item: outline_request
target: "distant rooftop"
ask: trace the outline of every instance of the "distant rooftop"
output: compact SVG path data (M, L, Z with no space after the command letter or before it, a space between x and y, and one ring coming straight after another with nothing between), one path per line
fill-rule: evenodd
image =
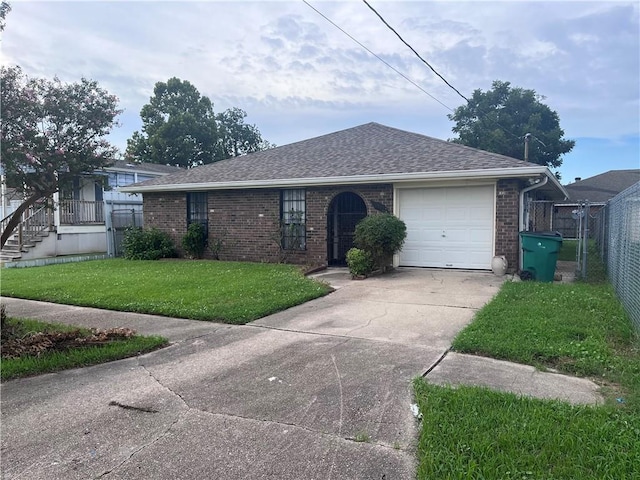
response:
M111 166L103 168L108 171L110 170L127 171L143 173L170 174L184 170L179 167L168 165L149 163L142 163L130 162L123 160L115 160Z
M570 194L570 199L567 203L585 200L592 202L604 203L629 187L640 181L640 169L630 169L628 170L611 170L595 176L579 180L565 186L566 191Z

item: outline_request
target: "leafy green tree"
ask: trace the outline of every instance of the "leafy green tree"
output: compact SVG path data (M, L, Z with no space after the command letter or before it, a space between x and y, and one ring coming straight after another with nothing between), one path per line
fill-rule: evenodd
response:
M222 158L218 145L217 127L212 103L207 97L201 96L198 90L189 82L174 77L165 82L156 83L153 95L148 103L141 109L142 133L136 131L127 143L127 156L133 160L153 163L177 165L185 168L210 163Z
M254 125L245 124L244 121L247 115L245 111L237 107L233 107L216 116L218 124L219 137L219 144L224 158L234 157L274 147L270 142L263 139L257 127Z
M2 159L2 170L7 186L15 188L26 199L11 216L1 235L1 247L4 245L19 223L22 213L39 200L49 197L59 189L61 184L79 175L90 174L96 170L108 165L114 160L117 149L104 138L117 123L115 118L122 111L117 109L118 98L99 87L96 81L83 79L79 82L66 84L55 78L51 80L27 77L19 67L1 67L0 101L2 108L0 120L1 132L0 150Z
M256 126L243 123L247 113L238 108L232 108L215 116L213 109L213 105L209 98L201 95L191 83L174 77L165 82L156 83L153 96L140 112L143 125L142 132L135 131L127 143L127 157L135 161L176 165L187 168L210 163L227 158L270 148L271 144L263 139Z
M571 151L576 141L564 139L564 132L560 127L558 114L541 101L545 99L533 90L510 86L510 83L495 80L491 89L485 92L479 89L475 90L468 103L457 108L448 118L457 123L451 130L458 135L452 142L524 160L525 135L530 133L528 161L557 169L562 163L562 155Z

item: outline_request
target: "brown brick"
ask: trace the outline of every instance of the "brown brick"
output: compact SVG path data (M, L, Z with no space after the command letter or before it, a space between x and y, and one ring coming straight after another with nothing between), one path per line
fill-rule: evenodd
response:
M350 186L348 187L306 187L306 251L287 251L284 259L279 247L280 189L218 190L208 192L208 217L210 242L220 238L224 244L219 259L226 260L258 261L276 262L284 260L288 262L318 266L327 265L327 214L330 203L337 194L344 192L357 193L365 202L369 214L377 213L372 202L382 203L391 213L393 209L392 199L393 189L391 184ZM160 229L169 233L179 248L186 229L186 193L144 193L144 213L146 226Z

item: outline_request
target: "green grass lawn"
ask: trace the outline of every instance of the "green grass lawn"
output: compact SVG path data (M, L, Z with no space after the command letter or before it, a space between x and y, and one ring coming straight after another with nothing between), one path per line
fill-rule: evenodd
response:
M603 386L606 403L601 406L572 406L563 402L533 399L476 387L451 388L429 385L419 378L415 385L416 396L423 418L419 447L419 478L502 479L599 479L640 478L640 340L609 284L547 284L534 282L504 283L498 295L478 313L474 321L458 335L453 344L454 350L548 368L580 376L590 377Z
M59 351L47 351L37 356L33 355L24 355L17 358L2 358L0 373L2 380L6 380L67 369L88 366L129 357L152 351L166 345L168 342L165 338L157 336L143 336L135 335L130 337L110 341L102 345L93 345ZM21 319L8 317L7 322L7 327L16 330L17 335L24 336L37 332L76 332L78 337L88 337L92 332L88 329L65 325L47 323L29 319Z
M640 417L638 413L618 411L611 407L574 406L558 401L544 401L476 387L460 387L456 389L428 384L419 378L415 383L417 401L423 417L418 447L418 479L549 480L611 480L640 478Z
M3 269L0 293L5 296L108 309L241 324L324 295L330 291L329 286L304 277L298 267L290 265L208 261L133 261L121 259L112 259L16 269Z
M634 404L640 409L640 344L630 321L610 284L553 284L534 282L512 282L504 284L498 295L477 314L473 322L462 331L453 342L453 350L470 353L532 365L542 368L548 367L570 374L593 377L603 382L613 382L630 390Z

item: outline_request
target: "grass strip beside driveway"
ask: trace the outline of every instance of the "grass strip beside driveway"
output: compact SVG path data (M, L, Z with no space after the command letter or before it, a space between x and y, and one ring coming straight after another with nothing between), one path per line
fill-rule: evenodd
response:
M540 400L482 388L464 386L455 388L430 385L421 378L416 380L414 387L422 421L418 452L418 478L529 480L575 479L588 480L640 478L640 342L629 319L609 284L548 284L533 282L507 283L494 299L479 311L474 320L454 339L453 350L559 370L574 375L590 377L602 386L607 403L600 406L574 406L560 401Z
M7 332L3 332L3 355L1 369L1 380L6 380L73 368L89 366L138 355L158 349L168 344L167 339L157 336L142 336L136 335L105 341L99 344L80 346L73 346L59 350L48 350L46 340L42 343L43 347L38 354L22 354L18 357L10 358L4 358L6 343L11 340L5 337ZM29 319L7 318L5 329L10 330L14 336L25 338L31 334L50 335L57 333L70 333L75 338L85 338L90 337L96 332L91 330L73 326L51 323L47 323Z
M453 388L430 385L422 379L417 379L414 386L423 424L418 445L418 479L564 480L569 479L591 480L640 478L640 437L638 429L640 415L622 412L608 407L574 406L563 402L521 397L508 393L491 391L485 388L464 386Z
M324 295L330 291L329 286L305 277L295 265L208 261L132 261L121 259L110 259L27 268L2 270L1 294L5 296L91 307L237 324L242 324Z
M460 332L453 343L453 349L460 352L476 354L535 366L539 368L551 368L573 375L591 377L604 384L612 382L620 385L628 401L640 407L640 346L631 322L610 284L557 284L533 282L507 282L493 300L478 312L473 322Z

